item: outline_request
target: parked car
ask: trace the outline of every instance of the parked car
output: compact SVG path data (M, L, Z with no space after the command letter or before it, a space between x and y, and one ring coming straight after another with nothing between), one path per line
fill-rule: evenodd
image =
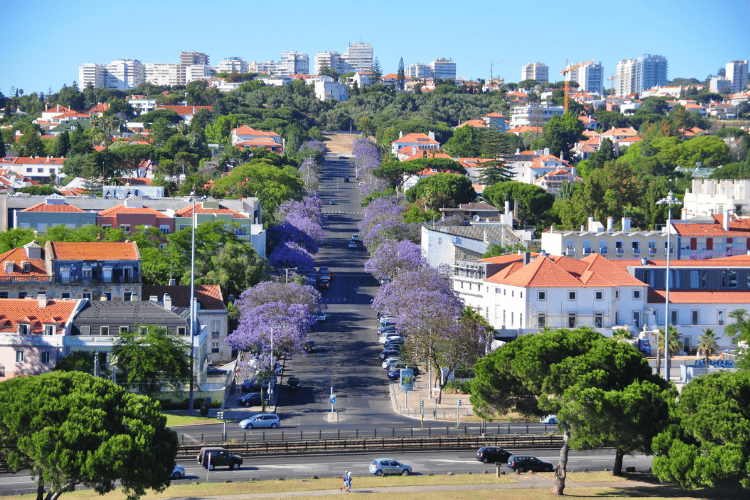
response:
M402 369L409 368L411 369L414 376L419 375L419 370L417 366L411 365L408 366L404 364L398 364L395 366L391 366L387 373L387 377L391 380L400 380L400 374Z
M185 470L183 466L179 465L175 465L175 466L171 474L171 478L174 479L180 479L185 476Z
M357 247L357 243L354 241L350 241L348 244L348 248L352 249L356 249Z
M382 278L384 279L380 279L380 285L382 286L391 282L392 280L389 278Z
M208 366L206 370L206 372L208 376L217 375L226 375L228 372L225 370L220 369L213 366Z
M412 472L412 468L395 460L387 458L380 458L373 460L369 467L369 472L375 475L379 476L393 474L400 474L406 476L410 475Z
M351 240L355 241L359 241L360 237L359 239L359 234L354 234L351 236Z
M347 183L348 183L350 179L349 176L345 176L344 178L344 182Z
M379 336L379 342L384 344L390 339L394 338L403 339L403 338L400 333L394 332L385 332Z
M274 429L280 425L280 419L278 415L274 413L262 413L243 420L239 423L239 427L244 429L263 428L270 428Z
M384 347L386 349L395 348L399 347L400 348L403 344L404 341L402 337L391 337L385 342Z
M502 448L494 447L482 447L477 450L476 455L476 459L484 463L506 463L508 459L512 454Z
M290 376L287 380L287 387L290 389L294 390L298 390L300 387L300 381L298 377L294 376Z
M378 335L381 335L389 333L395 333L397 330L395 326L388 326L386 327L382 327L378 329Z
M390 356L399 355L401 351L397 348L392 348L394 349L384 349L379 355L380 360L384 360Z
M255 379L246 379L241 385L242 392L259 392L261 388L259 382Z
M225 466L235 470L239 469L243 462L243 460L241 456L230 454L226 449L219 447L207 447L201 449L199 461L203 467L213 471L215 467L221 466Z
M403 360L399 355L395 355L385 359L382 364L382 367L387 370L393 365L397 363L403 362Z
M335 200L331 199L329 201L329 205L334 205L336 204Z
M541 423L548 424L557 424L559 423L559 419L554 415L549 415L539 420Z
M311 339L308 339L304 341L303 345L303 349L304 351L309 353L313 353L317 352L317 350L315 340Z
M535 457L531 456L521 456L511 455L507 460L508 467L515 471L516 470L523 472L531 470L538 472L550 472L554 470L553 464L542 461Z
M249 392L239 397L237 400L238 405L247 407L261 405L262 401L261 396L262 392ZM268 397L266 393L266 401Z
M318 289L326 289L330 288L330 284L329 280L325 280L321 279L318 283Z

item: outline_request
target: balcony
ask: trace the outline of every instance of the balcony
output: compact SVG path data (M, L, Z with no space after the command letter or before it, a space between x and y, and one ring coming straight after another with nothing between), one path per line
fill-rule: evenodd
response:
M641 252L640 248L632 248L632 253L635 255L639 255Z
M648 252L650 254L656 254L657 252L657 251L656 247L649 247Z
M622 248L616 248L616 254L620 255L624 254L624 249Z
M593 252L592 248L588 247L584 247L583 250L584 255L589 255L593 253Z
M608 250L607 247L600 247L599 252L602 255L604 255L608 254Z
M566 255L575 255L575 249L576 248L568 246L566 250Z

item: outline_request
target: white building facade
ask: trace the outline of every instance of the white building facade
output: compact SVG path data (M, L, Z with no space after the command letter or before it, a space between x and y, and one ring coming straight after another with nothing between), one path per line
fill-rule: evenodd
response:
M744 90L748 84L748 60L738 60L734 61L731 61L725 65L725 77L731 81L731 93L738 93Z
M526 80L534 80L540 83L547 83L549 80L549 67L545 64L539 62L529 63L522 67L521 76L521 81Z
M557 115L562 116L564 112L564 107L560 106L550 106L546 101L541 104L533 103L512 107L511 110L510 128L525 126L536 127L540 127L547 123L553 116Z
M281 53L281 59L277 68L277 72L282 75L291 75L300 74L304 75L309 74L309 57L307 54L294 51Z
M438 58L429 64L431 68L433 73L433 78L440 79L456 79L456 66L455 62L451 59L442 58Z
M565 76L567 81L573 81L579 84L578 89L597 93L602 95L604 87L604 71L601 62L596 62L568 71ZM573 63L569 66L574 66L579 63Z

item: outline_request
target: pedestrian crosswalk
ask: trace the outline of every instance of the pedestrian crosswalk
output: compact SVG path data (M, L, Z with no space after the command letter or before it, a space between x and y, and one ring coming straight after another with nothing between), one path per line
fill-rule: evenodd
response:
M323 211L321 212L325 215L336 214L344 214L359 215L363 215L363 211Z

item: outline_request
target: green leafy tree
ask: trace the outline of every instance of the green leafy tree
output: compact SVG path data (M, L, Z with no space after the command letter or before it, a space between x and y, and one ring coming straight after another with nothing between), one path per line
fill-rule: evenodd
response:
M5 157L6 153L6 149L5 144L1 135L0 136L0 157Z
M456 129L453 135L444 146L452 157L467 158L479 157L480 153L481 144L480 141L481 135L475 127L468 125Z
M503 161L497 160L495 161L486 162L481 164L481 173L478 179L479 183L485 186L490 186L502 182L508 181L513 178L513 174Z
M162 492L170 483L168 473L174 467L178 446L177 435L167 427L159 403L141 395L133 394L107 380L73 370L73 372L54 372L33 376L12 378L0 384L0 455L14 471L28 469L37 482L37 499L57 500L63 492L73 491L80 483L103 495L121 486L129 500L135 500L144 495L147 488Z
M375 57L372 65L371 72L372 84L378 83L383 73L379 61L377 57Z
M736 343L744 342L744 347L738 350L738 359L736 366L741 369L750 371L750 318L747 317L747 311L743 309L738 309L729 313L729 317L735 320L735 322L725 327L725 334L732 337L732 341Z
M544 126L544 141L551 154L555 155L562 154L567 159L571 158L570 151L576 143L580 140L584 127L583 123L574 115L569 112L561 116L555 115Z
M652 461L653 472L663 482L675 482L684 488L716 487L721 485L738 486L747 491L750 487L750 400L750 371L712 373L697 377L683 387L674 412L674 424L659 434L653 441L653 451L655 455Z
M137 325L134 332L121 333L112 349L112 353L117 360L117 373L118 379L136 388L141 392L151 397L161 392L163 387L167 385L178 389L188 382L191 376L190 368L189 349L182 338L162 327L150 325Z
M436 208L434 202L428 202L430 192L437 196L432 197L442 206L455 207L463 203L468 203L472 201L476 198L476 194L473 189L471 180L465 176L452 173L440 173L420 179L413 187L406 191L406 198L412 203L418 199L426 200L425 205L429 208Z
M36 156L41 156L45 155L45 147L40 137L39 131L34 127L29 126L24 131L23 135L18 138L17 147L19 156L31 157Z
M243 197L258 197L261 203L268 212L272 212L283 202L292 199L301 201L304 191L304 184L296 167L289 165L273 165L272 160L265 159L256 159L234 168L229 174L214 182L210 193L216 197L226 197L230 198Z
M94 152L93 144L82 126L74 127L70 136L70 147L68 152L70 156L77 156L84 155Z
M52 152L53 156L59 158L66 157L71 146L70 143L69 131L64 131L56 137L54 143Z
M79 351L74 351L59 360L55 366L54 371L78 371L94 375L95 358L96 356L95 352Z
M404 65L403 58L400 58L398 67L396 83L399 90L403 90L405 81L405 70Z
M503 207L506 200L510 202L512 207L517 199L519 206L519 213L514 215L524 223L537 224L541 222L543 216L552 206L554 202L554 196L549 194L543 189L537 186L519 182L510 181L495 184L486 188L483 193L484 199L489 201L494 207Z

